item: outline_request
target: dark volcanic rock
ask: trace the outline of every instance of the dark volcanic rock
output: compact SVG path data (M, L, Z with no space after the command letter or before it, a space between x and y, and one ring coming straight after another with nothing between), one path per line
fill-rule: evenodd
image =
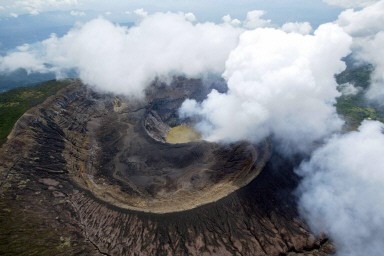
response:
M173 87L154 86L148 91L146 101L136 101L115 96L98 94L79 84L73 84L39 106L27 112L17 123L8 141L0 150L0 255L240 255L325 255L333 250L326 238L313 236L298 216L292 192L298 181L289 164L276 155L264 166L270 155L269 143L254 145L245 142L226 146L201 141L190 143L171 145L163 142L167 128L180 124L175 111L186 97L202 99L209 89L196 80L175 80Z

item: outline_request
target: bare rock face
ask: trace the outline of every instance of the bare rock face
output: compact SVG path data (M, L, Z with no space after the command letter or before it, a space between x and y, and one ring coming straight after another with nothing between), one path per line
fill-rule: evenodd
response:
M332 246L325 237L315 237L298 217L292 192L298 181L290 165L275 154L271 154L271 145L266 141L257 145L245 142L229 145L222 145L201 141L178 144L169 144L164 141L167 130L181 123L177 116L177 109L188 96L201 100L211 88L203 86L199 80L180 79L175 80L172 86L166 87L161 84L155 84L148 90L146 99L141 101L97 93L77 82L61 91L41 105L29 111L18 121L8 141L0 150L0 255L172 255L326 255L333 252Z

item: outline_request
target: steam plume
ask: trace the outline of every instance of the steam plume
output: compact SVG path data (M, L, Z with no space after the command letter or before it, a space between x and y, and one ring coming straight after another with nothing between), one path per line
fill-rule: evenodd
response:
M314 230L328 233L336 244L337 256L381 255L384 247L384 204L384 158L384 144L383 123L365 120L358 131L343 135L334 136L328 143L314 152L310 160L301 164L298 172L305 177L300 187L301 196L300 201L302 214Z
M220 141L252 140L257 142L266 137L272 135L282 144L290 147L292 151L298 151L307 150L313 141L319 140L340 129L342 122L336 114L334 106L335 99L339 94L336 89L334 74L342 71L346 67L340 59L348 54L351 39L339 26L332 24L325 24L318 28L313 35L303 35L295 33L287 33L277 29L267 28L244 32L236 49L232 51L226 63L226 68L223 76L227 80L229 91L223 94L213 91L204 102L200 103L190 100L184 102L180 112L183 116L198 116L202 121L197 126L207 140Z

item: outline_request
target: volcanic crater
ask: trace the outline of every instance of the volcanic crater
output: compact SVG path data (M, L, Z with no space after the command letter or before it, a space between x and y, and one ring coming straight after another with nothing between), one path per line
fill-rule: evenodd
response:
M78 136L77 131L69 129L66 134L75 140L75 145L83 145L80 149L69 144L64 151L67 163L77 163L68 167L68 171L75 182L101 200L122 208L146 212L163 213L187 210L205 204L216 201L250 182L260 173L269 158L270 146L267 140L257 145L246 142L225 145L199 140L183 143L167 143L167 135L173 127L188 126L188 120L179 120L177 111L184 100L192 97L197 98L202 97L212 88L196 85L192 86L180 78L170 86L159 83L155 84L147 91L145 99L135 100L123 97L105 96L101 99L94 95L82 100L73 102L71 107L75 108L83 123L82 127L89 131L82 136ZM80 107L87 103L88 107ZM68 122L67 119L59 122Z

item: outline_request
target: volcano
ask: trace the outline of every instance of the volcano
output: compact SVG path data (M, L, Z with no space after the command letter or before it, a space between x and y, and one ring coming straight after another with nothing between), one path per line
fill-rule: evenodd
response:
M224 90L220 82L204 83L199 79L174 78L170 86L156 81L147 90L144 99L136 99L98 92L76 81L25 114L17 123L0 153L1 195L1 215L0 254L80 255L326 255L333 252L333 247L326 237L311 234L306 225L298 216L293 192L299 180L292 170L292 164L274 152L271 143L267 140L256 144L245 141L229 144L214 143L202 140L197 132L193 130L194 119L180 119L177 112L183 101L189 97L201 102L212 89Z

